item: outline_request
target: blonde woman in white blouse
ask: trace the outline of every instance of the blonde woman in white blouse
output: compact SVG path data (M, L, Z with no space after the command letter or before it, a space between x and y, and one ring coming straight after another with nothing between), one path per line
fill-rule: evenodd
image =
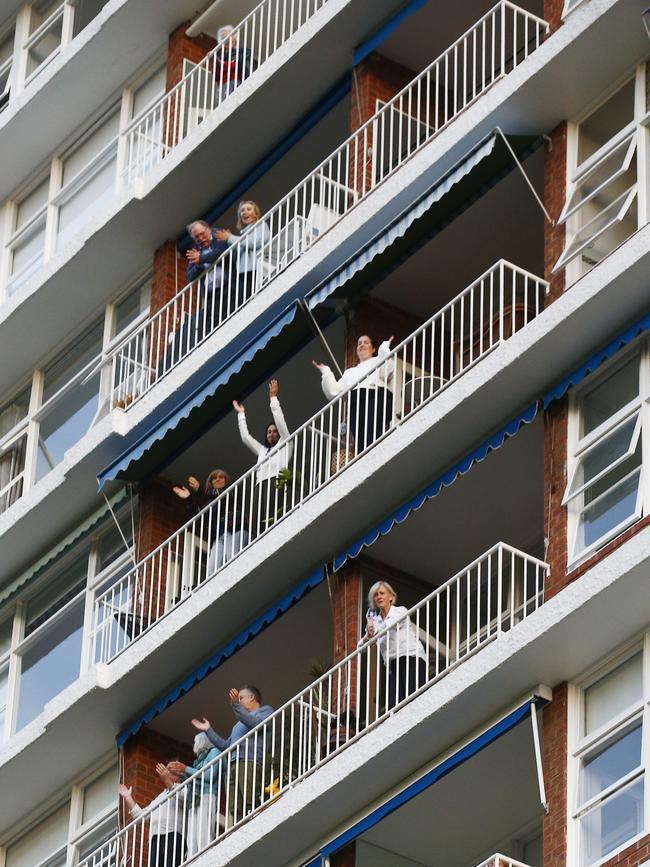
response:
M388 366L382 363L389 354L393 336L381 343L377 351L373 339L368 335L362 335L357 339L356 352L359 363L347 369L338 381L329 366L312 361L313 366L321 372L321 383L324 394L330 400L351 389L348 399L348 428L354 441L356 454L361 452L383 433L387 430L391 423L393 411L393 397Z
M406 607L396 605L397 595L389 583L385 581L377 581L370 589L368 596L368 608L365 632L359 642L359 646L379 635L377 642L386 671L386 710L389 710L415 691L426 682L428 661L427 652L421 640L417 628L409 617L404 617L408 611Z

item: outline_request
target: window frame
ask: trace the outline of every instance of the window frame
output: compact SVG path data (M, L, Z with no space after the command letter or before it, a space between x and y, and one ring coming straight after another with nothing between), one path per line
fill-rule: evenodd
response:
M632 345L620 358L616 357L605 364L595 377L589 377L570 395L568 423L566 481L561 504L567 509L567 568L570 572L647 513L650 503L650 473L648 466L650 453L650 339L643 337ZM632 455L640 443L641 451L641 460L635 512L587 546L578 548L578 536L585 507L580 497L588 487L604 477L627 458L617 459L572 493L571 488L582 461L589 451L606 441L609 436L633 417L637 413L638 432L633 433L631 439ZM634 356L638 357L639 387L638 396L617 411L585 436L580 437L580 402L586 390L590 390L630 361ZM624 483L621 478L615 485Z
M580 819L642 778L644 785L643 826L641 831L599 859L590 863L588 867L597 867L608 862L637 841L646 837L650 828L650 740L648 727L650 723L650 631L636 637L605 660L596 664L574 683L569 685L568 697L567 780L567 864L581 864ZM641 698L629 706L588 735L583 735L585 728L585 694L587 689L638 653L642 655ZM627 731L631 731L640 719L642 728L641 745L641 764L621 777L595 796L580 803L580 763L586 755L609 743L613 743Z

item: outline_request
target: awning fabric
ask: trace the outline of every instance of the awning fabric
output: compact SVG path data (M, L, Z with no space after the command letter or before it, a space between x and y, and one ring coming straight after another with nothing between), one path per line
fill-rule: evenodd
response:
M515 435L523 425L531 423L538 414L539 404L535 402L453 466L449 470L396 510L380 523L351 545L334 559L333 566L335 571L341 568L347 560L356 557L363 550L391 531L393 527L407 519L411 513L419 509L424 503L438 495L442 489L451 485L462 475L468 472L473 465L485 459L490 452L496 450L509 438Z
M0 590L0 604L7 602L17 591L35 577L49 564L58 557L65 553L72 545L80 541L92 531L100 521L109 514L109 507L105 504L90 515L87 519L77 526L37 561L10 583ZM127 494L126 490L122 490L109 500L113 510L126 499Z
M543 396L543 408L545 409L554 401L563 397L569 389L576 386L588 375L596 370L599 366L612 357L621 349L628 345L645 332L650 331L650 314L648 314L617 337L578 368L573 371Z
M344 846L372 828L397 809L433 785L456 768L494 742L503 735L514 728L526 718L530 716L532 706L542 707L549 702L545 699L535 695L517 708L496 722L492 726L458 750L438 765L390 799L380 807L370 813L321 849L317 857L308 863L306 867L322 867L325 860Z
M175 393L172 409L164 413L155 410L149 415L147 430L124 452L98 475L99 489L108 481L119 478L152 447L155 442L162 439L168 432L176 428L182 420L187 419L192 410L199 407L212 395L219 386L225 384L250 360L287 326L293 322L296 316L297 304L291 304L260 332L259 323L255 323L232 341L220 352L215 355L207 369L200 371L199 376L190 378L183 388Z
M137 733L142 726L150 722L180 697L188 692L197 684L272 623L325 579L325 569L320 567L245 628L230 641L205 661L202 665L164 696L152 707L136 719L127 727L118 733L116 740L119 749L129 737Z

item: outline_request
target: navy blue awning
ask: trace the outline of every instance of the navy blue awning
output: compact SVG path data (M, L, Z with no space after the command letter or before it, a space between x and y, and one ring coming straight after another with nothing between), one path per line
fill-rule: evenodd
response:
M393 812L436 783L445 776L517 726L534 712L537 707L543 707L549 700L534 694L531 698L493 724L484 732L470 741L424 775L395 795L382 805L354 824L350 828L321 848L318 856L308 863L306 867L322 867L328 857L375 826Z
M599 366L612 357L619 351L632 342L643 333L650 330L650 314L647 314L636 323L625 331L564 378L545 394L543 398L543 408L545 409L554 401L563 397L569 389L576 386L589 374L595 371Z
M134 720L115 737L118 748L122 746L129 737L137 733L142 726L150 722L158 715L197 684L272 623L325 579L325 570L320 567L246 627L225 645L208 658L202 665L166 694L148 710Z
M464 475L475 464L485 459L490 452L496 450L509 438L515 436L523 425L531 423L538 414L539 405L536 401L479 446L465 456L441 476L393 512L384 520L334 558L333 564L335 571L341 568L347 560L356 557L363 550L391 531L395 525L403 522L414 511L418 510L424 503L438 495L442 489L453 484L459 476Z

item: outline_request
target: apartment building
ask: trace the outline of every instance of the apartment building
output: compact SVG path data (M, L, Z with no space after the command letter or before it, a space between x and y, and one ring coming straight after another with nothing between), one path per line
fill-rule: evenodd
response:
M650 525L650 13L644 0L468 0L214 0L0 0L0 733L0 867L142 867L166 864L320 867L639 867L650 864L650 802L644 775L650 740Z

